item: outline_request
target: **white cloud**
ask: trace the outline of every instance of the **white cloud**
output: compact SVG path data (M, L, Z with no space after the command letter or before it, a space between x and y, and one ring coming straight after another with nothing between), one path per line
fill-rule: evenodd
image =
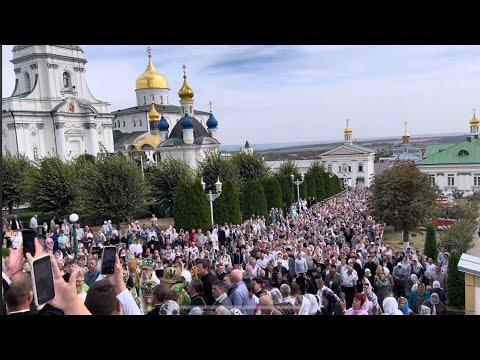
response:
M430 133L467 132L472 107L480 108L478 97L480 90L480 46L197 46L191 46L152 46L154 66L169 80L173 100L182 82L182 65L186 63L190 84L195 91L196 109L207 110L209 101L213 102L215 116L219 122L221 142L225 144L262 143L342 139L346 117L350 118L355 138L378 136L401 136L404 121L408 121L411 135ZM87 63L87 77L90 89L97 98L112 103L111 111L135 105L135 80L146 68L146 46L84 46ZM12 94L14 83L14 75L11 60L11 46L3 46L2 65L3 69L2 88L4 96Z

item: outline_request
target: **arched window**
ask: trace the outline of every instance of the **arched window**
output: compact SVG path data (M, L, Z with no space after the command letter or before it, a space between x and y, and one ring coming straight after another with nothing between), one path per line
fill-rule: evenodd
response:
M332 172L332 165L330 164L328 164L327 168L329 172Z
M64 88L69 88L71 86L70 81L70 74L68 72L64 72L63 75L63 80Z
M133 120L133 126L136 127L136 120Z
M38 161L39 157L38 159L38 150L37 148L33 148L33 157L35 161Z
M26 91L29 92L31 91L31 84L30 77L28 72L25 72L25 77Z
M140 118L139 123L140 128L142 125L142 121Z
M116 122L113 122L113 128L116 128Z
M146 105L146 96L144 96L144 105Z
M363 163L359 163L358 166L358 170L359 172L363 172Z
M125 121L123 121L123 127L125 127Z
M120 128L120 120L118 120L118 124L117 127Z
M458 156L468 156L469 154L470 153L466 150L460 150L460 153L459 151Z
M189 109L190 109L190 113L192 113L192 106L190 106Z
M163 104L163 96L159 97L161 98L161 104Z

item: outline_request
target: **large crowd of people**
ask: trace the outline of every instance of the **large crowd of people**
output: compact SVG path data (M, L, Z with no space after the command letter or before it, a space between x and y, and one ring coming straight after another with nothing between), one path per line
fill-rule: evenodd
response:
M65 218L40 225L34 215L29 224L43 241L36 241L36 256L45 253L51 254L56 294L55 298L47 304L38 308L33 304L32 281L28 273L32 258L23 259L21 242L16 244L14 235L22 226L15 216L10 222L4 222L4 245L11 248L9 256L3 264L3 296L8 314L51 314L202 315L446 315L448 254L443 248L436 259L427 259L418 249L394 250L383 242L384 224L378 223L370 216L366 202L370 189L355 188L318 203L311 198L292 205L289 210L271 209L268 218L254 216L239 225L218 224L209 229L161 229L154 214L145 225L136 221L128 225L128 229L120 231L108 219L96 233L79 222L74 230ZM101 275L102 247L115 244L118 253L114 275Z

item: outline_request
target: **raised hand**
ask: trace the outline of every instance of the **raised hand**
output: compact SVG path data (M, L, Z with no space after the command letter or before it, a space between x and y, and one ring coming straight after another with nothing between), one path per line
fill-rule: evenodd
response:
M67 315L90 315L90 313L77 294L76 283L77 276L80 268L76 265L70 275L69 282L65 282L59 269L57 263L53 257L51 257L52 267L54 276L55 290L56 294L55 298L50 301L49 304L56 308L61 309Z
M23 270L23 265L24 267L25 260L23 256L23 246L18 247L20 248L15 249L11 249L10 252L8 259L7 265L4 271L5 273L8 277L10 279L17 273Z

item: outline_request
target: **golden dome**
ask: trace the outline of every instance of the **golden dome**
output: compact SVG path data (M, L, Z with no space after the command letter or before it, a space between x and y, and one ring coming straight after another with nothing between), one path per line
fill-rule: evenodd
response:
M346 123L346 127L344 131L344 135L352 135L352 130L349 126L349 121L347 118Z
M151 57L149 54L149 61L146 69L144 73L139 76L136 81L136 90L154 88L164 89L168 89L168 82L166 78L159 73L157 71L154 67L151 61Z
M154 100L152 95L152 104L151 109L149 113L149 117L151 122L158 122L160 117L159 113L156 110Z
M150 145L153 149L157 149L160 144L160 136L157 134L153 134L150 132L148 132L141 135L134 140L131 144L127 144L125 145L125 149L129 149L133 145L136 151L137 150L142 150L145 145Z
M406 131L403 133L403 137L410 137L409 133Z
M179 96L181 100L192 100L194 95L194 92L190 87L187 82L186 70L186 66L184 65L183 64L183 69L184 73L183 77L184 79L183 84L181 88L178 93Z
M470 125L473 126L479 126L480 124L480 122L476 117L475 111L474 114L471 120L470 121Z

